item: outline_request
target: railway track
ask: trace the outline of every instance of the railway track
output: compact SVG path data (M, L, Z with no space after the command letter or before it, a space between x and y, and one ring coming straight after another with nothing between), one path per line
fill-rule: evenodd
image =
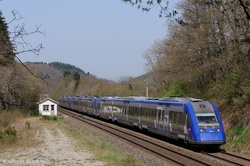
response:
M202 150L201 154L202 153L213 158L215 158L219 160L221 160L228 163L229 164L240 166L249 166L250 164L250 159L243 157L233 154L223 151L218 152L214 153L203 152Z
M167 146L163 141L157 140L153 138L145 136L139 133L108 123L74 112L67 110L68 109L59 108L59 112L63 113L76 119L80 121L88 124L108 133L120 139L125 141L133 146L138 148L172 165L195 165L193 166L205 165L249 165L249 161L243 162L245 161L237 162L231 162L231 160L223 160L223 158L217 158L218 155L214 155L209 153L204 152L200 153L195 152L178 147L173 148L172 146Z

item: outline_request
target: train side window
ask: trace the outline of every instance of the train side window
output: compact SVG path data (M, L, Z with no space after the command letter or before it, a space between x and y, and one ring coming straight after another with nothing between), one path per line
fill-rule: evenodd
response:
M173 112L171 111L169 111L169 123L173 123Z
M112 105L106 104L104 106L104 111L110 112L111 110L112 112Z
M187 126L192 126L191 120L189 114L187 116Z
M178 124L182 125L182 113L181 112L177 112L176 124Z
M153 119L155 119L157 115L156 112L157 114L157 110L156 109L142 108L141 107L140 115L141 117L145 117ZM137 115L138 117L139 113L139 109L137 107L133 107L136 108L135 115ZM160 117L160 113L159 111L159 115Z
M134 115L138 116L138 108L136 107L129 107L129 115Z
M114 113L115 112L120 113L122 112L122 106L118 105L113 105L112 109Z
M141 108L141 117L146 117L146 109L145 108Z
M129 111L128 114L130 115L134 115L135 109L134 111L134 107L129 107Z
M179 112L169 111L169 123L180 124L181 126L182 122L182 112Z
M122 113L125 114L126 114L126 106L122 106Z
M141 108L141 114L140 112L141 116L142 117L150 117L149 110L150 109L145 108Z
M177 118L177 112L173 112L172 115L173 113L173 123L176 124Z

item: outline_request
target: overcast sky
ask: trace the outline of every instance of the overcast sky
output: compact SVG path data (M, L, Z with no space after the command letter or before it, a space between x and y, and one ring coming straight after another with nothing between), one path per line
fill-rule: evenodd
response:
M76 0L72 1L66 0L45 0L41 1L29 0L2 0L0 3L2 12L8 23L12 18L11 10L17 10L23 17L22 21L15 22L9 25L10 27L9 32L13 26L24 23L27 30L30 31L35 30L37 26L41 26L40 30L46 32L45 36L38 34L30 36L24 40L31 43L33 47L41 43L44 47L39 56L32 54L20 54L19 57L22 61L43 62L51 62L55 61L72 64L91 74L95 75L99 78L111 79L126 76L138 76L145 73L144 67L145 61L142 56L145 51L150 48L155 41L165 38L166 34L165 18L158 18L159 8L155 7L150 13L143 12L134 7L119 0Z

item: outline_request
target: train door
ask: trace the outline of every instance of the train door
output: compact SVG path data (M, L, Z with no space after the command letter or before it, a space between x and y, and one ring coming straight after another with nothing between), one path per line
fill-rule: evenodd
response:
M169 131L169 117L167 108L165 106L163 117L163 131L164 133L168 133Z
M192 124L189 113L187 111L186 113L186 119L184 129L185 138L186 140L190 140L190 137L192 137L189 132L191 130L192 126Z
M125 121L128 121L128 102L124 101L123 103L124 103L122 107L122 118L127 120Z
M158 131L163 132L164 132L164 119L165 111L164 106L160 105L158 105L157 108L156 122L158 127Z
M68 97L68 108L72 109L72 100L73 100L71 96L69 99Z
M185 113L185 117L184 130L183 128L184 132L185 140L188 136L187 126L188 120L188 115L186 111Z
M185 112L177 111L177 109L174 111L169 111L169 127L170 135L179 139L185 139L185 135L186 119L186 114Z
M99 112L98 107L98 99L96 97L93 99L94 105L94 113L97 117L99 115L98 110Z
M169 116L170 106L169 104L165 104L164 119L164 133L166 133L168 135L170 131L171 129L172 131L171 125L169 120Z

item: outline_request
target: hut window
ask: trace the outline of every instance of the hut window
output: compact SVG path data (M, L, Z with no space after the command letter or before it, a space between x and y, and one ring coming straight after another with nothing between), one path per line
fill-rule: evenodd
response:
M49 105L43 105L43 110L45 111L49 111Z

